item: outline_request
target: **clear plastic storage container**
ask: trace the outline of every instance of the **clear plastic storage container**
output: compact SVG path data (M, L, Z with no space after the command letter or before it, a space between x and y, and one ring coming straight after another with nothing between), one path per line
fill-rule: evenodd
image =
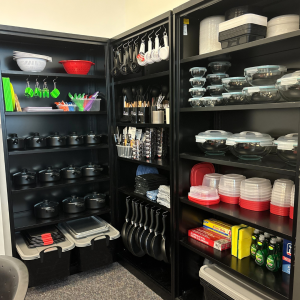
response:
M220 73L216 74L208 74L206 77L206 78L210 84L211 85L222 85L222 80L223 78L227 78L230 76L227 74Z
M247 87L242 90L245 95L248 103L253 104L269 103L273 103L278 102L281 98L280 94L276 86L257 86L255 87Z
M279 79L278 78L276 85L280 93L285 100L290 101L300 101L300 70L283 76Z
M248 87L249 85L245 77L231 77L227 78L223 78L222 80L222 83L225 88L228 92L238 91L242 91L244 87Z
M287 164L292 166L296 166L297 157L298 143L298 133L293 133L283 136L279 137L278 139L274 141L274 143L277 147L277 153L280 158Z

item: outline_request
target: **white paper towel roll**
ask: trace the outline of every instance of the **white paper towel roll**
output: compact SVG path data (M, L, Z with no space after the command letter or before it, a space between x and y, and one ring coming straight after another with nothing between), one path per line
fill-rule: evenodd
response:
M214 51L221 50L221 44L218 40L219 30L219 25L220 23L225 21L225 16L219 16L221 15L217 16L214 16L203 19L200 23L199 38L199 54L202 54Z

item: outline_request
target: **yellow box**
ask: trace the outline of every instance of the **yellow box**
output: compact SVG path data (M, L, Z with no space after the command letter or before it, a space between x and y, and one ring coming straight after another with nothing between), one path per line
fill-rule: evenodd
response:
M212 218L210 219L205 219L203 222L203 227L207 229L211 230L224 236L228 238L232 237L231 236L231 229L232 225L226 223Z
M239 225L232 226L231 231L232 236L231 238L232 242L231 247L231 254L239 259L250 256L250 248L252 240L252 235L254 230L253 228L243 224Z

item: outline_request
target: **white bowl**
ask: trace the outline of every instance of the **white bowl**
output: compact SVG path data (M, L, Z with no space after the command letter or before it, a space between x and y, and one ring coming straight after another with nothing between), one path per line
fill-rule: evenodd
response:
M31 72L41 72L45 69L46 65L46 61L45 59L35 58L17 58L16 61L19 67L22 71Z

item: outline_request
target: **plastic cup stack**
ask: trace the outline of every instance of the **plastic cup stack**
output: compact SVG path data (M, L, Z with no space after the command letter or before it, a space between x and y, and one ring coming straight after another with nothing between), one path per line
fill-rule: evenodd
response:
M205 186L193 186L190 188L190 192L188 195L189 200L196 203L203 205L212 205L217 204L221 201L218 194L218 190L216 188Z
M256 177L252 178L246 179L241 182L240 191L240 198L239 203L240 207L250 210L257 211L264 211L269 210L272 190L272 186L270 180L262 178L257 178Z
M291 193L291 197L290 208L289 216L292 220L293 219L294 213L294 206L295 190L295 185L293 185Z
M204 186L211 187L218 189L219 185L220 179L222 176L222 174L214 173L208 173L210 174L205 174L204 176L202 185Z
M288 216L289 214L291 199L291 193L294 182L288 179L278 179L276 180L275 180L272 192L270 208L270 212L277 215L284 216Z
M219 191L220 201L231 204L239 204L240 192L240 186L242 181L246 179L246 177L242 175L236 174L229 174L227 175L223 175L220 179L219 187Z

